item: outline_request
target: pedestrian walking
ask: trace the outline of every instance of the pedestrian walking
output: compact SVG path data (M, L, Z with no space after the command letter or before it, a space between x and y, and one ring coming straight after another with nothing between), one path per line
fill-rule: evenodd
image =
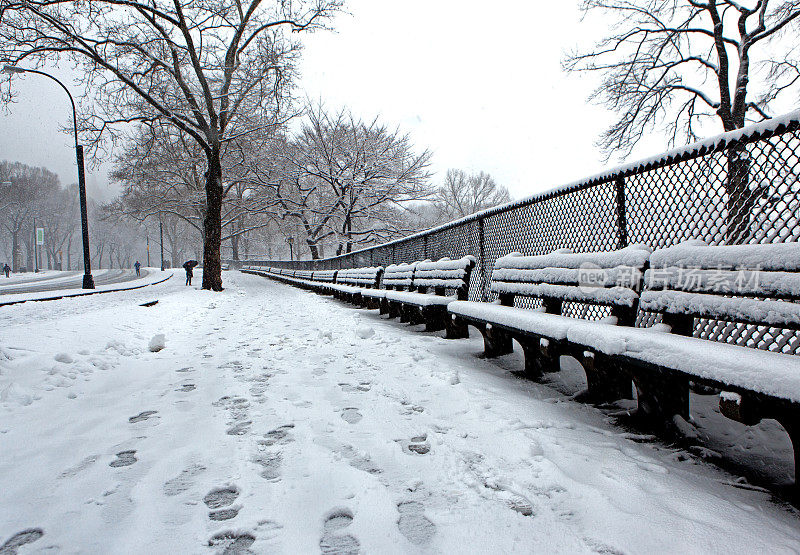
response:
M139 261L137 260L134 265L134 266L136 273L137 276L140 276L140 271L141 265Z
M7 278L10 278L10 275L11 269L7 263L3 266L2 270Z
M186 273L186 285L189 286L192 284L191 282L193 275L193 268L199 263L194 260L189 260L183 264L183 268L185 269Z

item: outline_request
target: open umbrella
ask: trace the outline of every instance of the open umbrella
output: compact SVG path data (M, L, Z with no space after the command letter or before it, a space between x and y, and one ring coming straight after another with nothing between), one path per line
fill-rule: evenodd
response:
M195 260L189 260L183 264L183 267L187 268L185 267L193 268L199 264L199 262Z

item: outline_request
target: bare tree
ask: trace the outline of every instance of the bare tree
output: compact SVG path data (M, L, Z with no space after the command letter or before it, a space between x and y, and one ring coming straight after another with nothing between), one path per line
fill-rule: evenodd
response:
M221 216L223 192L222 145L271 120L277 104L283 102L290 86L299 44L285 36L283 29L299 32L320 28L340 8L341 0L273 1L256 0L227 2L212 0L177 0L173 2L98 0L67 2L60 0L7 0L0 4L0 58L6 63L32 63L36 65L67 59L78 62L84 72L86 89L92 95L92 110L81 124L97 140L112 133L118 124L167 124L187 134L199 145L205 160L205 213L203 219L204 251L203 289L221 290Z
M663 124L672 145L680 135L691 141L697 139L705 122L718 121L723 131L739 129L748 122L768 119L770 105L778 98L800 90L800 60L796 40L800 22L800 0L760 0L747 2L736 0L584 0L584 13L607 12L619 20L610 33L588 52L575 52L566 59L565 66L570 71L602 73L604 81L591 97L621 114L602 136L599 143L608 157L617 153L621 158L628 155L647 130ZM742 241L748 232L750 216L757 195L749 189L749 157L742 146L733 146L728 154L728 241ZM789 39L782 43L777 40L781 35Z
M297 219L306 231L306 241L313 258L319 257L319 245L331 236L337 240L337 254L351 252L354 246L372 243L403 234L396 224L395 210L404 205L427 198L432 194L428 170L431 154L427 149L416 155L409 136L390 129L376 119L369 122L358 121L349 111L344 109L332 114L319 107L308 109L306 123L294 140L284 143L282 162L269 165L269 172L257 167L256 180L272 187L272 196L284 218Z
M507 189L497 184L489 174L482 172L469 174L459 169L449 169L446 174L444 183L437 190L432 200L437 210L441 222L457 219L488 208L509 202L511 198Z
M204 165L200 148L182 132L165 126L152 126L127 139L124 149L116 156L111 178L123 187L120 197L109 205L109 209L139 221L153 219L188 234L193 227L202 237L204 216L206 208L204 188ZM248 186L240 179L243 151L240 144L253 142L249 136L223 144L223 173L226 177L223 186L221 214L221 241L231 240L236 248L240 236L265 224L263 219L253 218ZM170 238L173 247L180 242L180 238ZM258 137L266 131L262 130L251 134ZM176 220L182 220L185 225L179 225ZM171 260L177 260L174 253Z
M58 264L62 263L63 250L75 231L80 217L78 209L78 193L73 187L55 191L43 200L40 216L41 225L44 229L45 242L44 247L47 258L48 269L59 268Z
M15 273L19 268L17 253L21 252L23 243L26 248L26 265L29 269L34 264L33 217L42 217L46 200L52 195L57 193L60 189L58 176L44 168L34 168L18 162L13 163L4 161L0 165L0 181L11 185L2 185L0 201L0 223L10 237L12 244L12 263Z

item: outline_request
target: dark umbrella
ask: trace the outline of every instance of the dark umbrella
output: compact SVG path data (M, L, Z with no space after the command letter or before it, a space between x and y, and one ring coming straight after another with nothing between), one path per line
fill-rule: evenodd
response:
M186 267L193 268L199 264L199 262L195 260L189 260L183 264L183 267Z

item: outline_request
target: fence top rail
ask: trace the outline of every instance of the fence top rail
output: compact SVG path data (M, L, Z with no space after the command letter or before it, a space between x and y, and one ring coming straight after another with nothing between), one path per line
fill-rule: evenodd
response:
M679 162L723 151L737 144L746 144L800 128L800 109L783 115L736 130L716 135L694 143L667 151L656 155L620 165L590 176L505 204L486 209L426 230L381 244L367 247L337 256L320 259L332 261L346 258L380 248L384 248L429 235L505 212L604 183L612 182L618 179L667 166ZM274 262L291 262L288 260L274 260ZM321 260L309 260L304 262L313 263Z

